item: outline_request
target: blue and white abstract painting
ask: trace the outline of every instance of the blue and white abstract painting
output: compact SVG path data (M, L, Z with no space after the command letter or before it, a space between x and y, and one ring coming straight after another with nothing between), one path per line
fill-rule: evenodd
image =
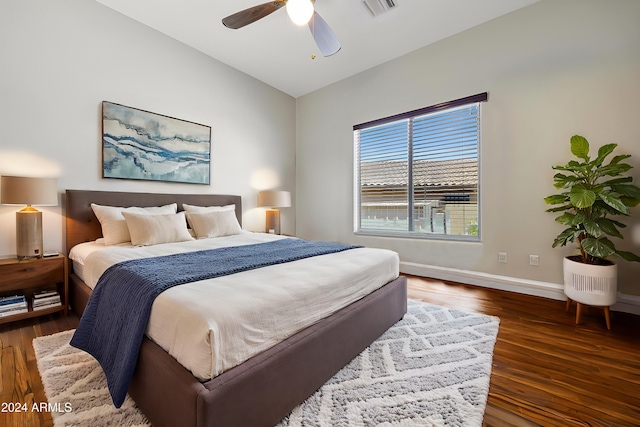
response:
M105 101L102 103L103 119L103 177L208 184L210 179L211 127L117 104Z

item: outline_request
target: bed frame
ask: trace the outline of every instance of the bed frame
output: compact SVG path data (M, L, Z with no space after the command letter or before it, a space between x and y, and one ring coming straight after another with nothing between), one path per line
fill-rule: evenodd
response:
M154 342L145 337L129 392L136 403L154 426L273 426L320 387L337 372L389 328L405 315L407 304L406 278L401 276L376 291L241 364L206 382L201 382ZM177 202L180 210L183 203L205 206L235 204L240 225L242 209L240 196L227 195L130 193L75 190L67 190L64 202L66 213L66 243L68 251L76 244L101 237L101 227L90 206L91 203L113 206L154 206ZM81 317L92 290L71 271L70 280L70 303L73 310Z

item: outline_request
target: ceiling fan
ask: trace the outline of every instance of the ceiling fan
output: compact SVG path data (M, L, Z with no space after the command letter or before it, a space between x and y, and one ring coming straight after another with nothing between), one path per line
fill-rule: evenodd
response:
M316 0L274 0L241 11L226 17L221 21L225 26L232 29L239 29L269 15L286 5L287 12L292 21L298 25L307 25L310 29L315 41L323 55L327 57L336 53L342 48L330 27L315 10L313 5Z

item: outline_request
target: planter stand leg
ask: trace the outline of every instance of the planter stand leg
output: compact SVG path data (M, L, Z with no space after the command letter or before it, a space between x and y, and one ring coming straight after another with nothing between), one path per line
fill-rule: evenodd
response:
M611 331L611 325L610 306L603 306L606 323L607 329ZM580 319L582 311L582 303L576 302L577 306L576 311L576 325L580 323ZM569 311L572 300L567 297L566 304L566 311Z
M576 318L576 324L578 324L580 323L580 319L582 307L582 304L578 302L577 301Z
M610 320L610 308L609 306L605 306L604 308L604 312L606 321L607 329L609 330L611 329Z

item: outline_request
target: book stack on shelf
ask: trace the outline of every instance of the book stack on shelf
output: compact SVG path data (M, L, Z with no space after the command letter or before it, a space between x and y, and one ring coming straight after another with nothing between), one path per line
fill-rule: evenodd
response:
M33 302L32 306L34 311L41 310L54 307L61 305L61 301L60 296L58 292L54 290L47 290L33 294Z
M26 313L28 310L26 299L24 295L13 295L13 296L0 297L0 317L4 317L22 313Z

